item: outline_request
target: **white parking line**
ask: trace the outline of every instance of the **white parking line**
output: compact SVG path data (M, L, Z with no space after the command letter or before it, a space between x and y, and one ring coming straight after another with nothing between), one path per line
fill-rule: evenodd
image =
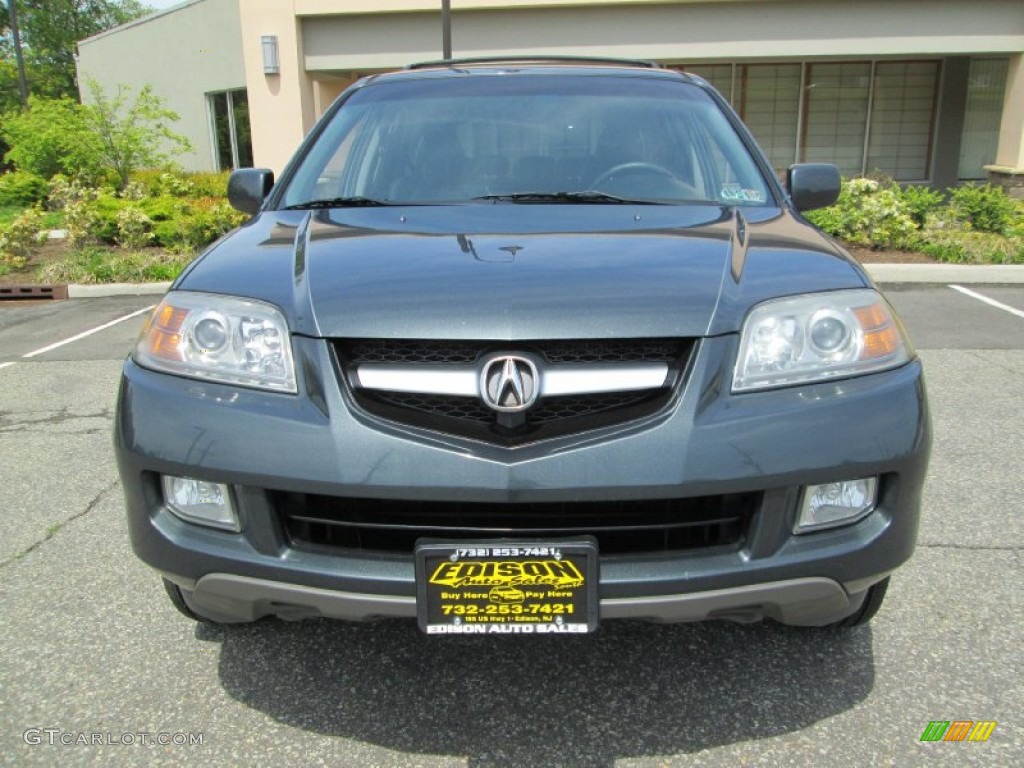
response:
M959 285L951 284L948 287L961 293L976 299L992 306L1008 312L1024 319L1024 311L1018 309L976 292Z
M151 311L157 305L153 304L137 311L121 317L63 340L47 346L22 355L23 358L31 358L45 353L79 340L111 327L117 324Z
M0 369L1 369L15 365L15 361L8 361L10 362L0 363Z

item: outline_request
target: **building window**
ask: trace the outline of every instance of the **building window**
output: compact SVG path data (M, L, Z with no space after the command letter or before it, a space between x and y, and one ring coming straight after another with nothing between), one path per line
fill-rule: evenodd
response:
M865 171L879 169L899 181L922 181L930 178L930 162L939 76L939 62L935 61L879 62L875 67L871 105L870 134Z
M779 172L789 167L795 160L799 126L798 121L800 109L801 64L759 64L755 65L739 65L738 70L738 112L766 153L773 167Z
M996 155L1003 105L1008 65L1008 59L972 59L970 66L959 161L959 178L965 180L983 179L987 176L982 166L993 163Z
M900 181L926 181L930 176L941 62L937 60L918 61L870 61L758 64L721 64L686 66L685 70L704 77L729 99L780 174L794 162L823 162L836 164L844 175L851 177L878 170ZM977 110L979 129L991 144L998 132L998 117L991 122L991 106L979 85ZM979 70L979 82L994 80ZM1001 106L1001 92L994 105Z
M872 66L870 62L808 64L807 83L804 92L804 110L803 135L801 139L801 160L805 162L835 163L844 176L853 176L863 173Z
M212 123L214 155L218 171L253 166L250 122L246 90L242 89L208 94L208 100Z

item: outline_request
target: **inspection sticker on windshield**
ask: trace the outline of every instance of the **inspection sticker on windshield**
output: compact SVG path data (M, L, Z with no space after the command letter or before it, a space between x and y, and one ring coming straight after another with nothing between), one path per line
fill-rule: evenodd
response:
M429 634L578 634L595 631L598 621L598 557L596 541L592 539L575 539L556 543L492 541L487 542L423 541L416 546L417 613L420 628Z
M728 183L723 186L720 192L721 199L730 202L742 202L763 203L766 199L765 194L761 191L753 189L745 189L734 183Z

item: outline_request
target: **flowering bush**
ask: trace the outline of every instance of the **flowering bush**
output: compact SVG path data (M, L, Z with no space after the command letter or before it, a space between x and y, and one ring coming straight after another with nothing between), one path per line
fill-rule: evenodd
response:
M33 251L46 235L42 232L43 214L38 208L29 208L16 217L5 230L0 230L0 265L17 269L23 267L27 262Z
M926 187L910 186L903 188L891 180L856 178L844 181L840 196L834 206L808 213L806 218L829 234L848 243L877 249L894 248L919 251L943 261L958 263L1024 263L1024 202L1011 200L1000 188L967 184L951 191L947 203L941 193Z
M118 211L116 215L117 240L118 244L127 249L136 249L144 247L150 244L154 237L152 220L140 209L132 204Z
M98 193L58 176L51 183L50 203L52 208L64 211L70 245L77 247L93 238L101 243L116 244L128 249L157 246L179 253L193 253L244 221L246 217L230 207L225 198L227 174L146 171L137 173L120 193L108 191ZM217 194L201 194L211 190Z
M893 183L885 184L873 179L856 178L844 182L840 196L834 206L807 214L807 218L828 233L849 243L879 248L885 247L910 248L916 244L916 235L919 229L911 208L903 199L899 187Z

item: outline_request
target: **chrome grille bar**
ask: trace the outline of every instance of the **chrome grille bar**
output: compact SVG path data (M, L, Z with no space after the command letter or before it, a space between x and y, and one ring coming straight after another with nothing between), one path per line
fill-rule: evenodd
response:
M623 392L659 389L669 384L669 364L662 362L637 362L628 364L548 365L539 371L540 380L539 397ZM355 366L353 384L361 389L421 394L475 397L479 395L480 370L474 367L411 365L396 365L384 363L363 363Z

